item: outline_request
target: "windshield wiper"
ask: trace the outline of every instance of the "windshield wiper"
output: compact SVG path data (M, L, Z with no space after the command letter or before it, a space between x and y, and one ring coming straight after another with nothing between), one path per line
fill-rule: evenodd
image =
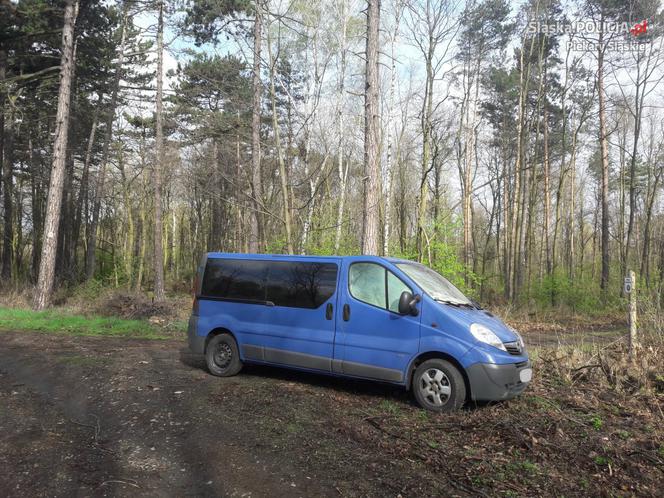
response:
M435 301L445 304L457 307L463 307L461 306L475 308L471 303L467 303L455 301L452 301L439 298L434 298Z

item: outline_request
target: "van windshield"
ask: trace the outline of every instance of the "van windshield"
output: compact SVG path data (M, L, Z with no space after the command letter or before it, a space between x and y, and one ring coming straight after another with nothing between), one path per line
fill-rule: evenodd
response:
M433 270L419 263L396 263L397 267L411 278L428 294L435 300L454 305L466 305L473 306L472 302L458 289L445 278Z

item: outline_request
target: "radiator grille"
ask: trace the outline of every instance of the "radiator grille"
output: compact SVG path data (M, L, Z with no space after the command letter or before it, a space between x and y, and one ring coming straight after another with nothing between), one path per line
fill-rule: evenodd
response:
M508 352L513 355L521 355L522 353L522 349L520 343L517 341L513 342L503 343L507 351Z

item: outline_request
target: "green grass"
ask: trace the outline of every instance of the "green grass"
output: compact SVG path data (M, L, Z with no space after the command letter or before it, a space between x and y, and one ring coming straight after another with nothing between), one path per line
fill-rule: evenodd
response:
M80 336L103 336L160 339L169 338L157 328L151 324L144 321L106 317L73 315L61 311L51 310L37 312L24 309L0 308L0 331L33 331L56 334L64 334Z
M595 430L599 431L600 430L601 430L603 423L602 419L598 416L595 416L591 418L591 422Z

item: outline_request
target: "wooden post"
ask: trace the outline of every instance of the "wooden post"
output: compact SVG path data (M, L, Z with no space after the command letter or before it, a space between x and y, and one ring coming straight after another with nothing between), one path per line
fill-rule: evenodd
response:
M637 327L636 292L635 294L636 281L635 272L630 270L628 279L630 283L629 288L626 281L625 290L629 292L628 296L629 298L629 324L630 328L629 333L629 356L631 361L636 360L636 355L638 346Z

